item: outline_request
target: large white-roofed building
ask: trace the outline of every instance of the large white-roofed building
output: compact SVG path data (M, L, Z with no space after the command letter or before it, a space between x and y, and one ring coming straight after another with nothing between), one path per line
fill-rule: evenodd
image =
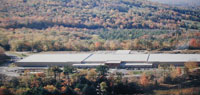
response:
M200 63L200 54L143 54L139 53L135 54L128 53L131 51L126 51L125 53L121 53L121 51L117 53L107 53L103 54L99 53L85 53L65 54L38 54L32 55L17 62L16 63L17 66L24 67L39 67L58 66L64 66L71 65L76 67L80 67L87 68L94 67L102 65L107 65L111 68L149 68L156 67L160 64L172 64L176 66L182 66L187 62L196 62Z
M175 62L192 62L190 61L194 62L192 61L199 62L200 62L200 54L150 54L149 60L147 61L152 62L164 62L162 63L167 62L167 63L172 62L172 63Z
M147 54L120 54L116 53L118 54L94 54L89 57L83 61L83 64L92 64L97 63L101 64L99 63L104 63L104 64L109 66L110 67L114 68L115 67L123 67L121 68L130 67L135 67L134 63L135 64L138 64L139 63L143 65L137 65L137 67L141 66L144 67L144 65L142 64L147 63L147 59L149 55ZM125 65L128 63L129 63L129 65ZM149 67L149 66L151 67L150 65L146 65ZM133 65L130 65L131 64Z
M83 60L92 54L34 54L36 55L32 55L21 60L15 63L19 66L30 67L40 67L53 66L57 65L55 66L63 66L75 64L80 64L82 60Z
M185 64L183 63L190 62L198 62L199 64L200 60L200 54L150 54L150 56L148 60L148 62L150 62L154 64L154 65L163 64L171 64L177 66L181 66Z

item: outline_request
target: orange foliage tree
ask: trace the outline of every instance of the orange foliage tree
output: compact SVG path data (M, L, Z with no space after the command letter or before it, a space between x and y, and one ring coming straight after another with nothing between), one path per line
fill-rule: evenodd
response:
M52 85L48 85L43 88L49 91L49 92L53 92L56 91L56 87Z
M189 45L191 48L196 48L194 49L199 48L200 48L200 44L198 40L193 38L193 39L190 40Z
M188 62L184 64L186 69L190 70L189 71L195 68L198 68L199 66L199 64L195 62Z
M0 49L0 54L4 54L4 50L1 46Z
M12 95L10 91L6 88L4 87L0 87L0 95Z
M141 85L146 87L147 86L149 85L149 81L147 76L144 74L140 77L140 83Z

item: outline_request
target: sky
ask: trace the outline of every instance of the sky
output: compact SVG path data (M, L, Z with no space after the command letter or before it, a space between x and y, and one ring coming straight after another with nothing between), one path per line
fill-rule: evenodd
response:
M150 1L154 1L166 4L179 5L187 5L191 6L195 5L196 6L200 6L200 0L148 0Z

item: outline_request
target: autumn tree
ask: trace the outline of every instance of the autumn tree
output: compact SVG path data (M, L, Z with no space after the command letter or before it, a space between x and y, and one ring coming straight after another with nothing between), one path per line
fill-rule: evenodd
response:
M200 48L200 43L199 45L200 41L197 41L199 40L192 38L194 39L190 39L189 44L190 48L195 49L196 49Z
M167 76L167 70L171 69L170 68L170 65L166 64L160 64L158 68L159 68L164 70L164 77Z
M4 54L4 50L1 46L0 49L0 55Z
M16 90L15 94L17 95L21 95L28 91L30 89L28 88L20 88Z
M53 93L58 89L54 86L52 85L48 85L43 88L52 93Z
M181 76L182 72L182 69L179 67L178 67L173 70L171 70L171 77L174 79L180 76Z
M187 72L189 72L194 69L199 67L199 64L195 62L188 62L184 64L185 70Z
M120 46L119 41L110 41L109 45L110 43L110 48L111 50L115 50L121 47L119 46L119 44Z
M138 39L134 39L133 42L134 49L137 49L135 50L140 49L139 39L138 41Z
M69 74L72 74L75 70L76 69L72 66L68 65L69 66L64 66L64 71L63 69L64 74L68 77L66 78L69 78Z
M13 93L12 93L7 89L9 88L1 87L0 88L0 95L13 95Z
M54 79L57 79L57 75L58 76L60 80L60 73L63 71L59 68L61 67L55 66L51 67L50 66L50 70L53 72L54 76Z
M96 50L98 50L102 48L102 43L100 42L95 42L95 46Z
M96 73L95 69L91 69L91 71L90 69L86 76L86 80L87 79L91 81L95 81L97 76L97 71Z
M147 74L142 74L142 76L140 78L140 84L145 87L147 87L149 85L149 81L147 76L145 75Z
M119 72L116 72L116 77L117 75L116 80L116 82L119 83L122 81L123 73Z
M101 82L100 85L100 89L103 94L104 95L106 94L108 86L107 86L106 82Z
M105 76L107 73L109 69L109 67L107 66L98 66L96 69L96 71L100 74L98 75L102 75Z
M177 69L176 67L176 73L178 76L182 74L182 70L179 66Z

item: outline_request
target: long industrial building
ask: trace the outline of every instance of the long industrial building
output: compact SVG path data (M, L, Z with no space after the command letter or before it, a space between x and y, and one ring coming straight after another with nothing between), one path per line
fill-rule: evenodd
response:
M101 65L107 65L111 68L152 68L156 67L160 64L172 64L176 66L182 66L187 62L195 62L200 63L200 54L154 54L146 53L148 54L137 53L131 54L127 51L121 52L122 51L118 51L115 53L85 53L65 54L37 54L29 56L17 62L16 63L17 66L22 67L40 67L59 66L66 66L70 65L81 68L86 68L95 67Z

